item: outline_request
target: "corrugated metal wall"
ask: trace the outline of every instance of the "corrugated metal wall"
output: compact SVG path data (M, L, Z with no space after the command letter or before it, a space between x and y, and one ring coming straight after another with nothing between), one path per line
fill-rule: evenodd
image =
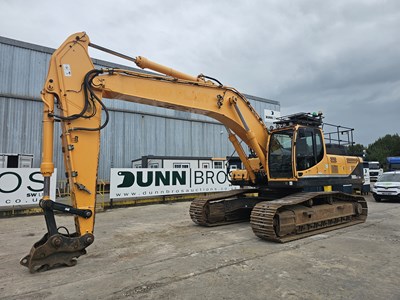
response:
M101 132L101 145L99 171L99 179L109 180L110 167L130 167L131 161L144 155L197 156L223 157L232 154L233 150L224 127L208 117L189 113L115 100L105 100L105 104L110 108L110 124ZM0 37L0 153L17 153L34 154L34 167L39 167L41 154L42 104L40 100L40 91L47 75L48 63L53 49L48 48ZM280 111L279 102L248 96L248 98L258 113L262 116L265 109ZM63 179L64 170L60 143L60 139L56 139L55 150L55 163L58 170L58 179ZM96 67L122 67L105 61L94 60ZM59 127L56 123L56 137L60 135Z

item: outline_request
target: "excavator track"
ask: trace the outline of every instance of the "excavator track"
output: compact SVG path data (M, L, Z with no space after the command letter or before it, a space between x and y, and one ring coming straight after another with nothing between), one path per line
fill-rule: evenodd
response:
M199 197L193 200L190 206L189 214L193 222L202 226L217 226L240 222L248 221L250 217L250 211L254 206L254 205L263 200L256 197L247 197L244 195L249 194L258 193L258 189L236 189L211 195Z
M363 197L339 192L303 192L290 195L274 201L263 201L258 203L252 210L250 221L253 231L258 237L265 240L282 243L353 225L360 223L365 222L368 212L367 203Z

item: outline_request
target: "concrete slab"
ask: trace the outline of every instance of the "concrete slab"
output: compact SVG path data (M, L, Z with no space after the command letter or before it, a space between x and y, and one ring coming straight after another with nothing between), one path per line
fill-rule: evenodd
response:
M43 216L32 216L0 219L1 228L0 233L0 299L246 299L400 299L400 293L400 206L400 202L376 203L368 195L369 215L366 223L285 244L277 244L263 241L254 236L248 223L233 224L222 227L205 228L194 225L188 216L189 202L114 209L96 215L95 243L88 248L88 254L80 258L76 267L56 269L42 273L30 274L27 269L19 265L19 259L28 253L31 247L45 232L45 225ZM57 216L57 223L73 229L73 218L69 216Z

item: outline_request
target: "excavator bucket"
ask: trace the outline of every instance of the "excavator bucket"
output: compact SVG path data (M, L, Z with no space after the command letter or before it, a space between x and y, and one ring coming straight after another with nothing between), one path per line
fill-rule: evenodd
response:
M49 270L58 266L73 266L77 263L76 258L87 253L85 248L94 242L94 237L92 234L88 233L82 236L77 236L76 234L69 236L61 234L56 234L49 237L48 232L38 242L34 244L29 254L24 257L20 260L20 264L28 268L31 273Z

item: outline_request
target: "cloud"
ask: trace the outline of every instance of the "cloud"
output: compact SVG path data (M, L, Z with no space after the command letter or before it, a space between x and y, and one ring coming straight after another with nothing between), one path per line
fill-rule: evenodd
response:
M356 141L367 145L387 133L398 133L400 129L392 120L396 120L399 111L400 49L400 2L395 0L301 1L214 1L126 0L104 1L63 1L56 4L48 0L29 1L15 0L2 0L0 14L0 35L55 48L70 34L80 31L86 31L93 42L132 56L142 55L160 63L193 75L201 73L217 78L225 84L230 85L245 93L280 101L283 113L323 110L329 123L338 123L355 128ZM126 64L130 64L94 51L92 56Z

